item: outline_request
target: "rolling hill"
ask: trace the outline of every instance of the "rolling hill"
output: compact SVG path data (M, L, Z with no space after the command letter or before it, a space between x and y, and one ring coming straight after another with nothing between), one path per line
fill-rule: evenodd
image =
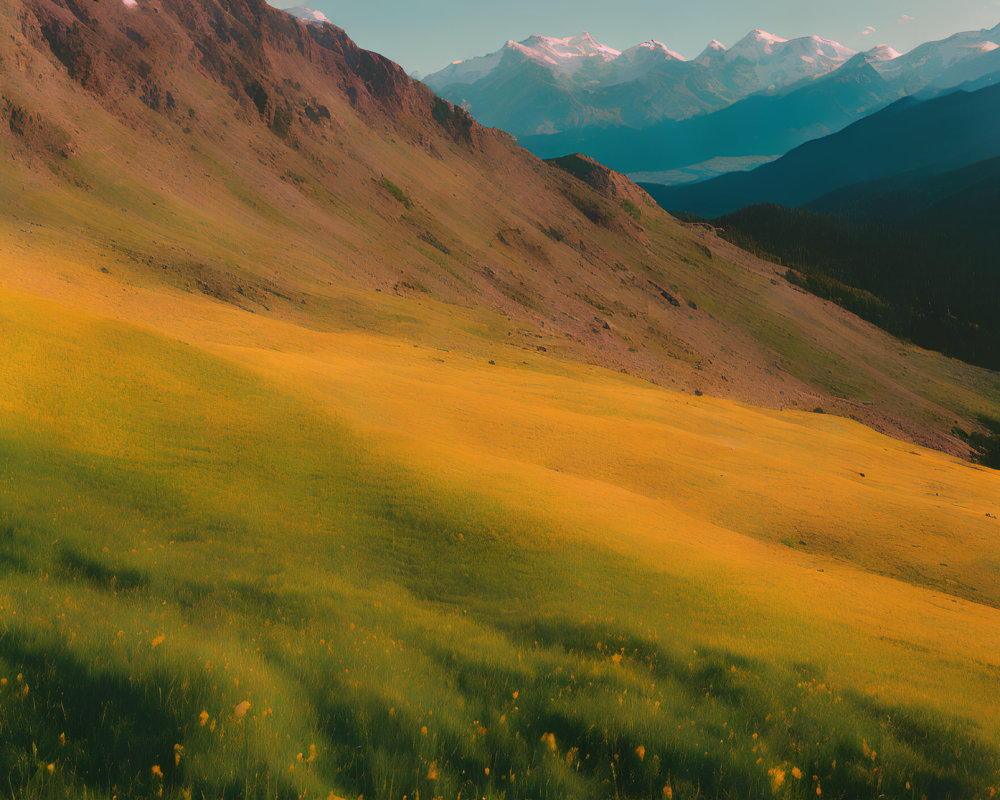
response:
M967 462L969 447L950 432L1000 412L997 375L906 344L783 281L780 270L664 213L632 182L581 156L546 164L473 120L331 25L297 20L254 0L138 0L138 5L17 0L0 6L0 351L0 773L16 797L650 797L989 797L1000 782L1000 740L993 724L1000 632L998 473Z

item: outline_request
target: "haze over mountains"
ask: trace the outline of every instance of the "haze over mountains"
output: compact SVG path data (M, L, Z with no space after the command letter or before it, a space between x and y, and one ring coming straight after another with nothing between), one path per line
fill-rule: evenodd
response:
M716 110L760 90L774 90L829 72L846 62L855 52L837 43L813 37L789 41L757 29L728 49L715 40L691 62L654 39L620 52L597 42L587 33L564 39L535 36L521 42L510 41L498 52L451 65L422 79L440 94L464 106L484 124L503 128L516 135L549 134L595 124L641 127L664 119L678 120ZM541 105L538 93L546 93L551 104Z
M687 60L655 41L618 53L585 36L561 40L534 37L521 43L510 42L491 56L454 64L424 79L441 95L467 108L480 121L510 130L528 148L544 158L575 151L584 152L621 171L650 173L688 167L717 158L773 158L808 140L827 135L903 97L923 91L939 91L988 77L1000 68L1000 28L963 33L922 45L903 55L882 44L862 54L815 36L788 41L762 31L753 31L729 49L714 41L695 59Z
M973 92L957 91L921 102L917 98L907 97L835 134L803 144L776 161L743 173L735 173L689 186L651 187L663 206L709 217L724 215L746 206L767 202L796 206L805 205L838 189L903 173L938 174L1000 156L1000 86L992 86Z
M1000 194L996 191L997 162L1000 157L1000 84L972 91L960 90L921 100L911 96L830 136L804 144L778 160L748 172L731 174L684 186L645 185L663 207L712 218L737 242L805 271L810 288L835 299L901 336L994 369L1000 367L1000 327L996 311L1000 303L1000 279L995 266L998 240L995 221L1000 211ZM854 290L868 293L861 299Z

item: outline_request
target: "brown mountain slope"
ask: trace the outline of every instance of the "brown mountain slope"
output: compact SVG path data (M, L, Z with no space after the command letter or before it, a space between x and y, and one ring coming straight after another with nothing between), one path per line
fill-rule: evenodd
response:
M789 287L767 264L742 262L740 254L676 222L618 175L595 188L572 173L533 158L502 132L483 129L382 57L358 49L340 29L295 20L257 0L143 0L133 9L115 0L14 0L0 7L0 174L3 278L16 287L52 294L73 284L114 306L116 313L142 315L114 297L132 288L201 293L247 310L318 328L360 326L416 332L433 325L422 309L437 309L438 320L454 305L493 311L474 332L515 358L518 348L604 365L683 390L723 395L771 407L818 408L856 418L884 432L960 454L968 451L949 434L955 422L974 429L978 414L997 416L998 377L901 344L838 309ZM59 279L19 258L27 252L78 261L87 274L64 271ZM471 332L457 329L436 334L457 339ZM386 306L386 292L409 299Z

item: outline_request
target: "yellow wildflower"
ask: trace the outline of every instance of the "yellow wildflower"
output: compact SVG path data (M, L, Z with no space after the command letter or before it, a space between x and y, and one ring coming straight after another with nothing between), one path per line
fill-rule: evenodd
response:
M778 767L774 767L767 772L770 777L772 782L772 787L775 792L783 785L786 775L785 770Z
M250 701L244 700L236 705L233 710L234 717L238 720L246 716L251 707Z
M200 726L204 727L207 723L210 716L207 711L203 710L199 716Z
M153 639L151 642L151 648L156 648L165 641L165 635L161 634Z
M802 772L797 766L792 768L791 772L793 777L797 779L802 779Z
M644 761L645 752L645 748L643 745L639 745L635 751L640 759L640 761Z

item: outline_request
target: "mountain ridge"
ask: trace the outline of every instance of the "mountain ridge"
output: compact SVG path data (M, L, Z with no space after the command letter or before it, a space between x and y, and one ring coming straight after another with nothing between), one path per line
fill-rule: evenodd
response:
M833 135L801 145L778 160L744 173L720 177L699 184L661 188L649 186L663 205L703 216L718 217L746 206L769 202L797 207L853 184L887 178L894 174L919 170L944 172L1000 155L997 134L1000 129L1000 86L991 86L972 92L959 90L923 101L909 96Z
M760 90L773 90L829 72L854 55L854 51L816 36L789 40L754 30L731 48L709 46L695 59L687 60L653 38L621 52L598 43L588 34L564 39L534 36L521 42L509 41L502 49L488 55L454 63L422 79L444 96L469 109L488 125L505 128L516 135L545 131L554 132L580 124L561 109L554 116L531 116L525 108L506 114L483 103L500 106L498 83L530 80L524 61L544 66L556 83L563 103L592 105L595 114L603 109L605 124L641 124L663 118L680 119L714 110ZM685 104L673 106L668 97L657 99L654 111L640 109L641 102L663 92L685 96ZM616 97L635 84L650 84L632 89L640 95L615 108Z
M470 69L464 81L451 80L452 70L462 70L461 63L424 78L434 89L488 124L509 130L537 155L548 158L575 151L587 153L623 172L664 172L720 158L774 157L812 139L831 134L907 95L948 90L981 79L1000 68L1000 27L960 33L935 42L926 42L904 55L883 44L860 53L814 35L787 40L760 30L751 31L730 49L715 41L694 59L686 60L664 47L647 51L651 56L625 68L623 55L611 60L584 59L580 79L535 60L533 70L501 50L491 55L484 69Z

